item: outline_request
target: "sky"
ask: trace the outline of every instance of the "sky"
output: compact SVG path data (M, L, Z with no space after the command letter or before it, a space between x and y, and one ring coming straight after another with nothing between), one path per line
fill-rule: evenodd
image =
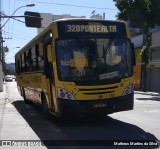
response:
M75 0L77 1L69 0L0 0L1 4L0 8L3 14L10 16L15 12L14 16L23 16L25 11L29 11L43 13L50 13L54 15L59 15L68 14L74 16L86 16L86 18L90 18L93 11L97 14L103 15L104 12L105 14L105 19L108 20L116 20L116 16L119 10L115 7L115 3L111 0ZM24 18L15 18L21 21L18 21L10 18L6 24L7 19L6 18L1 20L1 25L5 24L3 28L2 29L2 35L4 39L5 42L2 44L9 49L9 52L5 54L5 61L8 63L14 62L14 57L16 52L18 51L24 46L33 38L37 35L37 30L36 28L32 28L26 27L24 22ZM27 5L28 4L35 4L35 6L33 7L23 7L19 9L18 10L19 7Z

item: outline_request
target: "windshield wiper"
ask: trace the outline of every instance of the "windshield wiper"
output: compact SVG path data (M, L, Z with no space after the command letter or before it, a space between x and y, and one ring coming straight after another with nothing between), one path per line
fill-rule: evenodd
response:
M110 39L107 44L105 48L103 44L103 53L102 58L104 58L105 65L106 63L106 56L108 53L111 47L113 40L114 39Z

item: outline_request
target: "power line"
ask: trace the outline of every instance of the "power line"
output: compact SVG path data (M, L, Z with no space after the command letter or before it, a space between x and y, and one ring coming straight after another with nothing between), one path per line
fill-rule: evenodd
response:
M6 32L4 31L5 36L6 35L10 35L9 36L15 35L27 38L32 38L34 37L23 35L25 34L21 35L23 34L18 34L10 32Z
M9 36L20 39L29 41L30 40L33 38L24 38L26 37L22 38L21 36L14 35L6 34L5 35Z
M10 18L12 19L22 23L26 23L25 22L20 20L13 17ZM4 16L8 17L7 16L5 13L1 12L3 14L2 19L3 17Z
M9 36L20 39L24 40L28 40L28 41L34 37L24 36L26 35L17 34L9 32L4 32L6 31L2 30L4 33L3 34L7 36ZM10 37L10 39L11 39L11 38Z
M105 7L104 8L100 7L89 6L75 5L68 4L60 3L44 2L40 1L33 1L35 0L31 1L33 0L29 1L30 2L39 3L48 4L59 5L73 7L78 7L85 8L89 9L87 8L98 9L103 9L107 10L105 9L109 10L113 10L114 11L118 9L114 9Z
M8 28L13 30L13 29L15 30L13 31L20 32L18 33L25 35L23 34L29 35L31 35L26 37L32 37L33 35L34 34L30 34L27 32L28 33L21 31L23 30L14 29L15 28L10 27ZM4 31L6 30L1 30L4 32L9 33L9 32Z
M5 37L2 39L13 39L10 37Z

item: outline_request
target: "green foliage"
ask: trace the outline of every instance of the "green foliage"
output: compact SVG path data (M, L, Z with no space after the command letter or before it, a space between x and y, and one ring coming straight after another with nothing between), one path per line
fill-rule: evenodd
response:
M149 50L151 43L151 35L149 34L147 34L147 41L146 46L143 47L141 53L142 63L146 64L145 65L149 63Z
M146 66L147 63L149 63L149 51L147 47L148 46L144 46L142 49L141 54L140 54L142 58L142 64L143 62Z
M135 13L139 14L143 14L143 15L145 19L145 25L142 30L146 37L147 41L146 45L142 50L141 55L143 64L144 62L146 65L149 61L149 48L151 44L151 38L149 34L148 36L148 30L155 27L155 26L160 25L160 0L112 0L114 1L116 6L119 10L120 11L117 15L117 17L118 19L126 21L129 20L130 16L130 14L135 14Z
M120 13L117 14L117 18L122 20L127 21L130 15L130 14L135 13L141 13L146 11L145 8L146 10L146 5L145 3L147 2L143 2L146 0L112 0L117 3L115 3L115 4L118 9L119 9Z

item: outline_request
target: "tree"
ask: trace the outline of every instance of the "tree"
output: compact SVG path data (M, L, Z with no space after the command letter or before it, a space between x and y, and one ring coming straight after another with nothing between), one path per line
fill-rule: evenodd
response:
M142 29L143 32L146 38L146 44L142 50L141 52L142 64L144 64L144 66L142 71L144 77L142 81L144 84L143 83L143 88L144 92L146 89L146 76L147 71L146 70L146 66L149 62L149 50L151 43L151 35L147 33L149 32L148 31L158 25L160 25L160 0L112 0L114 1L116 6L119 10L120 11L117 15L117 18L122 20L126 21L130 20L130 16L133 14L135 14L139 15L139 14L143 15L144 19L144 25Z

